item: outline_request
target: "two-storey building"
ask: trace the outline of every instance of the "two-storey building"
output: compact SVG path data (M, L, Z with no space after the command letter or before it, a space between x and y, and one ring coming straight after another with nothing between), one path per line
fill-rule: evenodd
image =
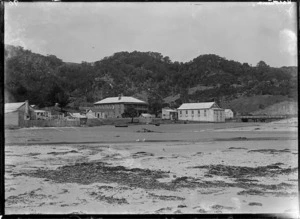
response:
M121 96L115 97L109 97L95 103L94 104L95 112L95 116L98 118L121 118L123 113L130 107L134 108L136 111L138 116L142 113L147 113L148 111L148 103L133 97L123 96L119 95Z

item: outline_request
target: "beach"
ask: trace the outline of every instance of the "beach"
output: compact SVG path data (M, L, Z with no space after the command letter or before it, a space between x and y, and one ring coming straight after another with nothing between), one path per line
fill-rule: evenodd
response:
M298 124L296 119L267 123L173 124L156 126L152 125L138 125L120 128L112 126L69 128L38 128L5 130L5 214L182 214L239 213L275 213L298 214Z

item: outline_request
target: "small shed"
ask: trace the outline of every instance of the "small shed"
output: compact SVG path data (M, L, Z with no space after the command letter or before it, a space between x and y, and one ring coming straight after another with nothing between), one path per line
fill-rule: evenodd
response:
M162 108L162 119L166 119L175 120L178 118L178 113L176 109L166 108Z
M86 117L89 119L93 119L97 118L96 115L96 114L92 109L88 109L86 112Z
M51 119L51 113L50 111L42 110L34 110L35 115L35 119L38 120L47 120Z
M155 115L150 114L146 113L142 113L139 117L139 121L142 123L144 123L148 124L152 122L155 117Z
M82 115L79 113L69 113L69 117L71 117L71 119L76 119L80 121L80 125L86 125L87 121L87 116L83 115Z
M28 101L24 101L26 102L8 103L6 103L5 106L5 126L22 126L24 120L29 120L34 118L34 109L29 106Z
M234 114L232 110L230 109L225 109L225 119L232 119L234 116Z

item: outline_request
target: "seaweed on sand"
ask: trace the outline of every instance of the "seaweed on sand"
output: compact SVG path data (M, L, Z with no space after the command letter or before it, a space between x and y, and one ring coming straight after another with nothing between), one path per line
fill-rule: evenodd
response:
M284 149L280 150L272 149L260 149L256 150L249 150L248 153L252 153L256 152L263 153L274 154L285 153L289 153L291 152L290 149Z
M265 166L254 167L238 166L227 166L219 164L220 165L212 165L196 166L192 168L208 169L208 170L207 174L221 176L227 176L233 178L257 177L266 176L272 176L280 174L288 174L293 173L298 171L298 167L292 168L281 168L279 165L273 164Z
M148 193L150 197L162 200L166 200L170 201L177 200L184 200L186 199L178 196L173 196L159 195L152 193Z
M109 166L105 163L101 162L94 162L92 163L78 163L74 165L60 167L55 170L37 170L33 172L25 173L23 174L27 175L40 178L46 178L54 181L60 183L68 183L91 184L97 182L106 183L110 183L114 182L122 185L126 185L132 187L139 187L147 189L164 188L169 186L161 183L156 179L167 177L170 175L166 172L146 169L134 168L130 169L123 166Z
M244 190L240 192L236 193L239 195L254 195L261 196L272 195L278 197L293 197L298 195L298 193L296 192L277 191L264 191L256 189L247 189L249 190Z
M142 152L137 152L132 155L133 158L137 158L149 156L154 156L154 154L152 153L146 152L140 151Z
M14 196L10 196L6 199L6 203L8 206L11 205L21 203L27 204L33 202L34 199L39 199L41 200L47 198L47 196L43 194L38 194L35 192L40 190L41 189L37 189L30 192L25 192L25 193ZM48 196L48 198L52 198L52 196Z
M222 209L231 210L235 209L232 207L228 207L220 205L215 205L211 206L212 209L219 210L224 210Z
M84 185L95 183L116 183L120 186L125 186L129 188L156 189L163 189L173 191L182 188L205 188L209 189L214 188L222 188L233 187L245 189L253 189L276 190L294 187L294 185L286 183L282 183L275 185L269 185L254 183L250 181L242 181L230 183L223 181L216 180L212 181L206 181L200 178L188 177L179 177L169 182L160 182L158 179L170 177L170 173L165 171L135 168L130 169L123 166L110 166L109 164L101 162L92 162L86 163L79 163L72 165L59 167L54 170L47 170L43 169L33 170L26 173L22 173L22 175L27 175L32 177L43 178L59 183L71 183L86 184ZM257 175L257 169L245 169L240 170L239 167L234 167L233 170L229 166L215 165L218 167L210 166L213 175L218 174L224 176L244 176L242 178L249 176L253 176L251 174ZM291 169L269 168L268 165L265 171L260 171L267 176L267 171L279 171L285 173L295 171L299 168Z
M46 154L59 155L64 155L70 153L78 153L78 151L74 150L70 150L72 151L58 152L50 152Z
M252 206L262 206L262 203L255 202L251 202L247 205Z
M127 200L124 198L116 198L112 196L107 196L100 194L98 194L94 192L90 193L90 196L94 197L95 199L100 201L104 201L110 204L115 204L113 203L120 204L129 204Z

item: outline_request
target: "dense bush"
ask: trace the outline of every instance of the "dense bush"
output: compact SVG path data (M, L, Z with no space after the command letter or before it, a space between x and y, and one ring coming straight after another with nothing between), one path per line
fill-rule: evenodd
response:
M261 61L254 68L246 63L241 63L223 58L213 54L201 55L187 63L172 62L168 57L156 52L119 52L94 63L67 63L52 55L45 56L33 53L20 47L8 46L5 49L5 90L7 94L5 102L29 100L31 104L35 104L39 106L51 106L58 102L63 107L69 103L80 99L82 105L107 97L120 95L136 95L149 102L151 113L157 114L159 109L166 105L163 100L165 97L180 94L180 99L174 101L171 105L176 106L184 102L201 101L229 101L242 96L265 95L282 95L297 99L297 67L290 67L274 68ZM200 90L189 94L189 89L200 85L210 87L210 89Z

